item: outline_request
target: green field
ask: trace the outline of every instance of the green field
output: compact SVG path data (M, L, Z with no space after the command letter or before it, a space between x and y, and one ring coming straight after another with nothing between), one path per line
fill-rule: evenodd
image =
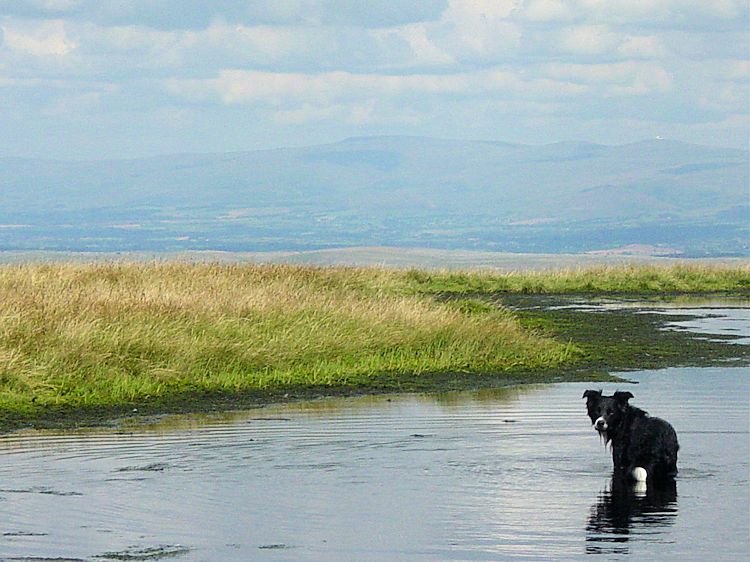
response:
M589 345L551 325L514 312L486 295L570 294L647 294L719 292L746 295L750 292L750 268L730 266L635 266L504 274L476 271L442 271L276 265L158 263L117 263L8 264L0 267L0 428L100 420L138 408L141 412L184 411L238 406L297 396L492 386L510 382L537 382L585 376L577 366L591 356Z

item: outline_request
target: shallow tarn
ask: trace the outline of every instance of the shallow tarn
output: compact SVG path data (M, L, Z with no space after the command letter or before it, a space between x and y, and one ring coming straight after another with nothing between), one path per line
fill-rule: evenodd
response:
M680 368L625 374L640 384L626 386L636 397L630 402L672 422L680 439L679 475L674 493L640 497L611 483L611 457L591 427L581 395L591 382L515 387L493 391L321 400L220 415L167 417L157 424L80 432L22 432L0 437L0 559L166 560L477 559L530 558L574 559L585 557L656 559L745 559L750 545L750 491L749 472L750 382L747 368ZM606 393L626 385L603 384Z

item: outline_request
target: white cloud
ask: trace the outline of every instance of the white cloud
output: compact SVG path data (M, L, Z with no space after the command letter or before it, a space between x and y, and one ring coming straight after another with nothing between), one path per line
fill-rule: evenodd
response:
M684 85L690 89L691 95L696 108L706 110L715 115L742 114L746 115L750 106L750 93L748 89L748 60L712 60L710 61L690 61L681 65L679 71Z
M52 20L38 23L15 26L7 24L0 26L3 33L4 44L12 50L24 52L38 57L49 56L60 56L68 54L76 48L77 43L67 35L64 22L60 20Z
M669 27L710 27L718 22L734 19L746 14L747 6L745 0L605 0L576 0L579 10L586 10L594 20L625 24L639 23L651 26L658 25Z
M668 51L660 38L654 35L645 35L641 36L627 35L622 40L618 48L619 53L628 58L660 58L668 55Z
M333 103L337 100L399 95L406 93L426 94L431 93L467 93L469 86L465 77L452 75L399 75L357 74L339 71L313 74L234 70L221 70L217 77L210 79L167 80L163 83L169 92L186 96L195 100L217 99L226 104L245 104L262 102L277 106L302 100L319 104Z
M82 114L89 111L94 110L101 104L102 94L100 91L86 91L78 93L76 92L59 97L51 104L42 110L48 115L67 115Z
M626 61L622 62L597 64L559 63L544 64L543 71L546 75L559 80L567 80L587 85L589 92L597 92L609 96L618 95L622 96L641 95L652 93L663 93L671 90L674 82L672 75L658 64L651 62Z
M105 27L92 24L85 24L85 33L88 38L85 48L94 57L97 53L126 55L146 67L167 63L173 66L174 70L179 70L181 66L194 64L210 54L222 53L226 56L242 57L251 52L275 53L288 49L292 43L291 34L284 29L268 28L263 27L249 28L239 25L229 25L224 22L215 22L206 28L197 31L191 30L166 31L140 26L117 26Z
M521 9L521 18L533 21L556 21L567 20L573 17L573 11L570 3L563 0L532 0L524 3Z
M746 60L739 61L738 59L733 61L727 61L726 65L726 69L724 72L725 79L736 80L742 80L747 81L750 76L750 62Z
M357 125L363 125L375 122L376 121L375 112L375 108L373 103L366 103L368 104L354 105L351 109L347 121L352 124Z
M574 26L563 30L560 44L561 48L570 53L585 55L592 55L601 54L610 51L619 43L619 36L609 30L608 26L602 25L586 25L584 26Z
M668 51L663 42L658 36L653 34L643 35L636 35L629 33L616 32L609 26L601 24L593 25L578 25L564 28L560 33L560 47L563 51L576 55L589 56L606 55L605 58L636 59L658 58L667 56Z
M410 49L410 55L404 59L411 65L424 65L428 66L439 65L448 65L456 63L455 58L440 47L428 35L429 31L428 24L420 23L394 28L375 30L369 33L382 44L395 44L394 50L398 49L399 41Z
M466 47L474 54L485 58L509 52L519 45L521 34L521 27L507 19L519 3L515 0L451 0L438 25L446 43L452 43L457 47Z
M611 26L600 24L580 25L564 28L560 34L560 48L569 53L587 56L606 55L611 58L630 59L642 59L663 57L667 55L668 51L660 37L654 34L644 35L638 35L613 31Z
M491 64L519 51L522 32L521 26L509 19L517 4L516 0L451 0L439 19L380 29L370 32L375 38L401 61L401 65L416 67L448 65L459 65L468 63ZM396 52L398 48L408 50L408 54Z
M464 73L448 74L360 74L345 72L327 72L311 74L297 73L278 73L232 69L220 71L214 79L168 79L162 84L168 93L201 103L212 102L228 105L263 105L285 111L292 118L325 114L326 107L347 104L358 104L356 115L372 120L373 104L382 100L400 100L401 104L416 106L430 100L438 104L449 98L503 99L544 100L576 95L586 91L587 86L581 83L580 72L559 72L561 80L552 75L545 77L529 77L509 69L493 68Z
M30 133L10 129L8 123L28 123L28 131L45 131L38 118L46 114L68 123L100 120L99 135L118 134L126 120L139 119L145 135L151 125L153 138L141 146L159 147L161 122L154 115L180 124L182 134L170 136L162 151L178 151L187 137L224 139L229 128L249 145L277 142L334 139L340 134L381 133L500 136L508 140L561 140L560 134L610 143L617 123L645 122L632 132L651 130L645 120L693 123L712 121L700 131L721 141L720 128L724 122L735 139L740 137L733 115L748 115L747 9L744 0L427 0L413 3L390 0L375 3L314 0L239 2L231 0L140 0L109 2L98 0L0 0L0 123L9 138ZM0 142L0 151L24 145ZM558 111L569 117L564 122L554 116ZM693 130L686 125L681 131L689 136ZM545 122L551 127L528 128ZM67 149L58 143L50 151ZM619 120L610 119L614 107Z
M341 106L331 106L321 107L305 102L302 106L291 109L284 109L275 111L273 117L276 122L287 125L303 125L318 122L337 117L341 119Z

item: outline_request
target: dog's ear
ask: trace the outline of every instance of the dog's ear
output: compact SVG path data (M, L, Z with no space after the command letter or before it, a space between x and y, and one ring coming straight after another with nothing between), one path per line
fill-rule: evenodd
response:
M595 398L600 398L602 393L601 394L601 390L598 391L594 390L586 390L583 394L582 398L592 399Z
M633 394L628 391L616 391L613 396L613 397L618 403L622 403L627 404L629 399L633 398Z

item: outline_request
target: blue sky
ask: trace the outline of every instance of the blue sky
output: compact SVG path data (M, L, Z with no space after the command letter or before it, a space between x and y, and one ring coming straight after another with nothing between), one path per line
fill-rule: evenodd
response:
M538 144L567 140L619 144L657 136L702 144L748 147L748 13L746 0L350 0L257 0L0 0L0 155L85 159L114 158L181 152L221 152L333 142L350 136L392 134L492 140Z

